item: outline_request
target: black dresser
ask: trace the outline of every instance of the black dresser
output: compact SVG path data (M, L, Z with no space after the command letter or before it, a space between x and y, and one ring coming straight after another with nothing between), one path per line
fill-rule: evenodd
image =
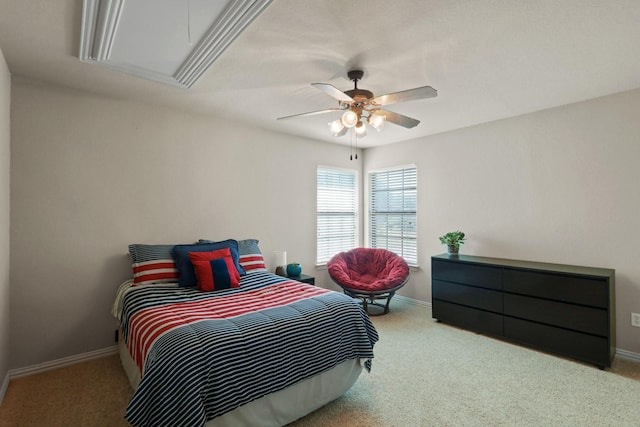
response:
M615 269L596 268L462 255L452 256L444 254L431 257L432 272L432 309L433 317L443 322L594 364L601 368L610 367L615 353Z

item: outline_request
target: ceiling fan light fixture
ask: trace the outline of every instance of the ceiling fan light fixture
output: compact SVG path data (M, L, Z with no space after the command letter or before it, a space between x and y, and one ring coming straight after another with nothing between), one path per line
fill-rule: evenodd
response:
M359 121L359 118L357 113L352 110L347 110L342 116L341 121L343 125L347 128L352 128L356 126Z
M383 127L386 121L386 116L382 113L376 111L376 112L372 113L368 118L368 122L370 126L371 126L379 132Z
M328 123L330 130L331 135L334 136L341 136L345 134L346 134L347 130L348 130L342 123L340 119L338 119Z
M327 83L311 83L314 87L338 101L338 106L333 108L277 118L278 120L338 111L342 111L342 117L328 123L332 136L342 136L348 133L349 129L353 129L351 136L354 141L367 135L366 123L380 132L386 122L409 129L418 125L420 121L404 115L383 109L387 105L437 96L437 91L428 85L375 97L372 91L364 89L359 89L357 85L364 75L363 70L352 70L347 73L350 80L354 81L354 89L343 92L332 85Z

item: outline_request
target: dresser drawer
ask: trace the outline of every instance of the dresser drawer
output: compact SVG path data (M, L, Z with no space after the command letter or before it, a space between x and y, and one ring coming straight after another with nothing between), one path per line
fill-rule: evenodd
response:
M604 309L588 307L541 299L511 294L504 294L504 314L506 315L552 325L596 335L607 336L609 332L608 317L608 312Z
M502 269L494 267L483 266L458 262L451 262L432 259L432 278L438 280L470 285L500 290L502 289Z
M503 335L503 316L501 315L489 312L434 299L432 305L432 316L438 320L468 329L497 336Z
M503 309L503 295L501 292L487 289L474 287L436 280L432 280L432 298L459 304L490 311L501 313Z
M611 358L608 340L604 338L544 325L519 319L504 316L504 336L519 343L530 345L552 352L572 357L604 367L611 366Z
M609 307L609 292L606 280L577 276L566 276L557 274L527 271L505 269L503 277L504 291L573 303L605 308Z

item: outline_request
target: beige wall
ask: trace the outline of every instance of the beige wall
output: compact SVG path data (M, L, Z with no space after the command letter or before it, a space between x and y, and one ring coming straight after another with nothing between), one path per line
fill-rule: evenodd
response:
M132 242L161 243L188 242L199 238L258 237L268 261L273 250L286 249L290 260L297 260L324 285L332 288L324 270L315 271L315 171L318 164L361 170L361 163L348 161L348 148L287 136L161 108L100 97L14 77L12 92L11 165L11 368L24 367L113 345L114 321L108 313L117 285L131 275L125 247ZM640 354L639 329L629 326L629 312L640 312L640 269L635 242L640 240L640 194L635 187L640 175L635 165L640 156L639 90L366 151L365 170L414 163L419 167L419 268L400 294L429 302L430 298L429 256L443 251L436 237L458 227L470 235L464 253L615 268L617 273L618 347Z
M276 249L287 249L289 261L298 260L306 272L315 273L315 185L317 164L360 169L361 163L348 161L348 148L264 131L239 124L228 124L210 117L190 115L167 109L105 98L17 78L13 84L11 165L12 169L11 287L11 368L19 368L111 346L116 323L109 313L117 286L131 275L126 246L130 243L188 243L198 239L259 238L268 263Z
M468 234L468 243L461 248L467 254L612 268L616 269L617 347L640 354L640 328L630 327L630 312L640 313L640 166L640 90L636 90L402 143L366 150L365 155L365 170L416 162L418 169L418 213L420 270L413 273L411 281L399 294L422 300L430 301L430 256L444 251L437 238L446 232L460 229Z
M0 52L0 403L4 393L5 381L9 367L9 355L10 315L9 311L10 287L9 277L10 255L9 235L10 213L10 112L11 90L11 76L1 49Z

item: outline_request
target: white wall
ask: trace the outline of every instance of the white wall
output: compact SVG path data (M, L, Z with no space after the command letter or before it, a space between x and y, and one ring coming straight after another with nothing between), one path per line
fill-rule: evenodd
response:
M268 262L276 249L287 249L289 261L299 260L305 272L315 273L315 185L317 164L361 169L360 161L349 162L348 147L301 139L167 109L100 97L15 77L12 102L11 201L11 368L20 368L113 345L115 322L109 312L118 285L131 276L127 250L128 243L188 243L199 239L258 238Z
M445 252L437 237L457 228L467 233L468 241L460 250L466 254L611 268L616 269L617 347L640 354L640 328L630 327L630 312L640 313L640 175L640 90L636 90L397 144L365 150L365 170L416 162L418 169L418 212L420 270L413 273L411 281L399 294L426 301L430 300L430 256Z
M10 263L10 240L9 236L10 228L10 116L11 90L11 76L1 49L0 52L0 403L4 394L9 366L10 307L9 303L10 297L10 283L9 279Z

